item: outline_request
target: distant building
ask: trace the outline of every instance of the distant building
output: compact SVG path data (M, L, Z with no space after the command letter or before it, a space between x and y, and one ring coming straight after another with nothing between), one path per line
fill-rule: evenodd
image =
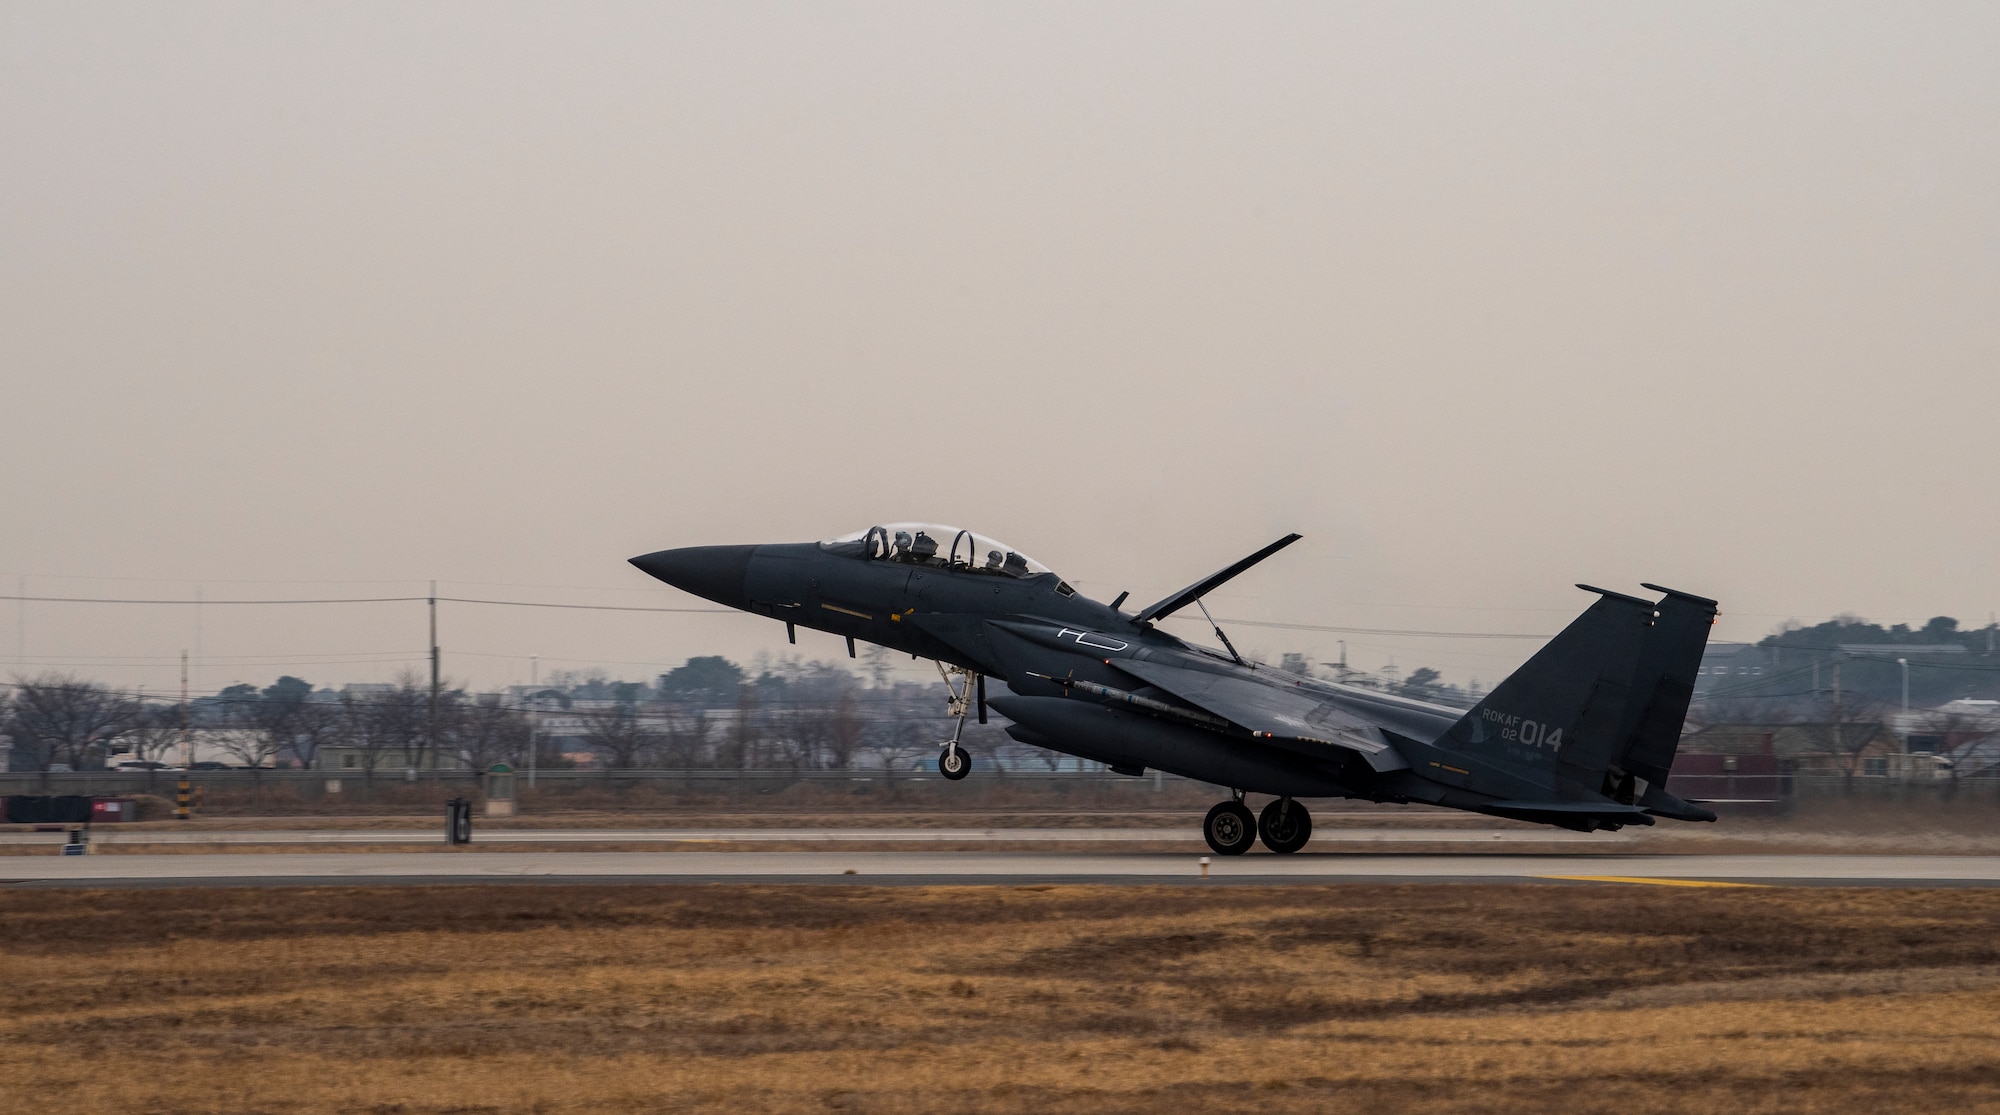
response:
M1857 776L1887 777L1901 768L1900 756L1907 755L1901 739L1881 722L1827 723L1725 724L1704 728L1682 738L1675 766L1676 780L1683 774L1683 760L1695 760L1685 770L1709 765L1697 756L1719 756L1738 760L1736 769L1724 765L1713 773L1725 773L1742 768L1742 760L1765 755L1775 762L1773 773L1847 774L1850 769Z
M1716 696L1718 690L1737 691L1751 689L1759 682L1775 673L1777 649L1746 643L1710 643L1706 648L1696 676L1695 691L1697 697Z

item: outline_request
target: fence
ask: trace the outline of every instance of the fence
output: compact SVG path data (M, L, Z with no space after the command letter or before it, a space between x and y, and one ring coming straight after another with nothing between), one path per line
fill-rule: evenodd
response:
M531 787L524 771L515 776L520 809L656 809L738 807L749 809L959 809L1073 806L1077 808L1204 808L1227 794L1220 788L1154 770L1136 778L1106 771L1002 770L977 766L965 780L950 783L933 770L566 770L538 771ZM344 772L282 770L222 770L190 772L205 813L303 812L328 814L398 807L439 807L451 797L479 795L482 776L472 771L379 772L371 779ZM173 797L180 772L0 773L0 794L63 794Z
M1170 809L1203 808L1227 795L1223 788L1157 771L1134 777L1104 771L1001 770L986 764L958 783L925 769L811 771L699 769L675 770L553 770L537 772L532 788L523 772L515 776L522 811L574 809L626 810L741 807L747 810L975 810L985 808ZM371 779L344 772L284 770L219 770L190 772L206 813L299 812L327 814L437 807L452 797L481 795L481 775L472 771L383 772ZM1919 805L1929 802L1991 803L2000 811L2000 778L1991 775L1919 781L1817 773L1704 775L1674 778L1671 788L1683 797L1741 803L1850 799ZM180 772L108 772L0 773L0 794L148 795L171 800Z

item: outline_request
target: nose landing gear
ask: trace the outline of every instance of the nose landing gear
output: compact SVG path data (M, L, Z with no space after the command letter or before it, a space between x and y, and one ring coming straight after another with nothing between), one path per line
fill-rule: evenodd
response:
M960 741L966 717L972 705L976 685L982 685L979 689L981 723L985 720L983 686L975 672L961 667L947 667L942 663L937 664L948 691L948 714L957 717L953 734L945 743L937 761L939 772L948 780L962 780L969 774L972 764L970 752L961 746Z
M963 779L969 774L972 764L970 752L959 747L955 740L948 743L939 756L937 762L939 771L946 779L955 781Z

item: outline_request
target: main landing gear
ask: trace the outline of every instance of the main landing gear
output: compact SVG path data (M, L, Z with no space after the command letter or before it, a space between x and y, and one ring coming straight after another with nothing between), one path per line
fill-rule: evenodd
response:
M1287 797L1274 800L1263 809L1261 817L1254 818L1239 792L1229 801L1219 803L1210 810L1203 823L1204 838L1213 851L1220 855L1240 855L1246 853L1260 837L1271 852L1283 854L1295 852L1303 848L1310 838L1312 827L1310 814L1301 803Z
M973 671L958 667L947 668L942 662L937 666L948 690L948 714L957 717L952 737L945 742L937 761L939 772L949 781L963 780L970 772L973 762L970 752L960 745L960 741L966 717L973 701L977 676ZM982 723L984 717L982 704Z
M1206 816L1203 826L1203 835L1209 846L1219 855L1238 855L1248 852L1256 839L1256 828L1252 814L1239 798L1215 805Z
M1308 842L1312 829L1311 816L1303 805L1289 798L1280 798L1268 804L1259 817L1258 832L1266 847L1275 853L1286 854L1298 851Z

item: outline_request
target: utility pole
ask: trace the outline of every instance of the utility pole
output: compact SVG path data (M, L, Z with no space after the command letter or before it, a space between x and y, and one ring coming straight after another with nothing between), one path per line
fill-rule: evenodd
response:
M1834 753L1842 757L1842 762L1846 763L1842 737L1841 711L1842 697L1842 663L1844 655L1837 652L1833 660L1833 741ZM1850 780L1852 773L1852 765L1848 764Z
M434 579L430 584L430 594L428 599L430 636L430 679L429 712L426 729L426 749L434 770L437 763L437 727L440 697L440 656L437 633L437 607L436 584Z
M527 782L528 788L533 789L536 783L539 720L541 700L538 690L538 655L531 655L531 677L529 699L529 725L528 778Z
M1902 674L1901 682L1902 714L1899 723L1906 753L1909 749L1909 666L1907 657L1897 658Z

